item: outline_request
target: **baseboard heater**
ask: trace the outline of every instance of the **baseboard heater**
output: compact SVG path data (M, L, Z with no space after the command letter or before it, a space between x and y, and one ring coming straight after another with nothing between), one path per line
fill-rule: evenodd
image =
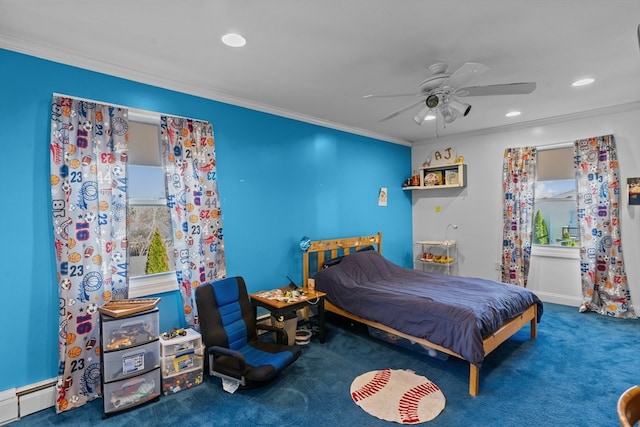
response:
M7 390L0 393L0 425L6 424L36 412L55 406L56 394L56 379L50 379L22 387Z

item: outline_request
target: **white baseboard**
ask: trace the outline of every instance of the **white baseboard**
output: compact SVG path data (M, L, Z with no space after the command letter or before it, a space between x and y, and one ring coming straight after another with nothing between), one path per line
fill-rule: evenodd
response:
M0 392L0 425L8 424L30 414L55 406L56 394L56 385L57 379L54 378L18 388L13 388Z
M535 293L543 302L547 302L570 306L579 307L582 303L582 299L577 297L570 296L541 291L535 291Z
M52 379L24 387L17 390L19 409L19 416L23 417L36 412L55 406L56 396L56 380Z
M0 392L0 425L7 424L16 420L19 418L18 405L18 399L16 393L16 388L11 389Z

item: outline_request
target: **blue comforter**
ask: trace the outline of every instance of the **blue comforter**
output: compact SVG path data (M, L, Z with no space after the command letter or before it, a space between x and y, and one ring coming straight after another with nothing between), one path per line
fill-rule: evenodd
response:
M410 335L422 338L456 352L469 362L480 368L484 358L483 338L497 331L504 323L520 314L533 304L537 304L538 323L543 313L543 304L535 294L521 287L483 279L445 275L404 268L389 261L375 251L363 251L346 256L337 264L320 271L315 275L316 289L327 293L327 299L336 306L366 319L378 322Z

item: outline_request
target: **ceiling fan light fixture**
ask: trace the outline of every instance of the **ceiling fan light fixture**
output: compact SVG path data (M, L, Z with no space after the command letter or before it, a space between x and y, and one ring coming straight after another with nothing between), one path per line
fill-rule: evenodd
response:
M437 95L433 94L427 97L425 102L428 108L433 108L437 107L439 103L439 99Z
M419 125L421 125L426 119L430 111L429 107L425 107L421 109L421 110L418 114L413 117L413 120Z
M424 121L429 121L434 120L436 119L436 115L434 111L430 110L429 111L425 118L424 117Z
M507 117L515 117L521 115L521 112L519 111L511 111L507 113L504 115Z
M449 106L454 109L465 117L468 115L471 110L471 105L454 100L450 101Z
M457 117L457 111L453 109L448 105L441 107L440 111L441 111L445 123L452 123Z

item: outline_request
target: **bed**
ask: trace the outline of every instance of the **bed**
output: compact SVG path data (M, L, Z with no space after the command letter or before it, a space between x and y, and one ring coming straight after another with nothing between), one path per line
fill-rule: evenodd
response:
M326 292L325 310L466 361L470 363L469 393L475 397L479 391L479 371L486 356L526 325L530 324L530 337L536 338L537 326L543 311L543 304L536 295L524 288L484 279L444 275L400 267L382 257L382 234L378 233L374 235L325 240L312 241L303 256L303 278L306 285L311 277L317 291Z

